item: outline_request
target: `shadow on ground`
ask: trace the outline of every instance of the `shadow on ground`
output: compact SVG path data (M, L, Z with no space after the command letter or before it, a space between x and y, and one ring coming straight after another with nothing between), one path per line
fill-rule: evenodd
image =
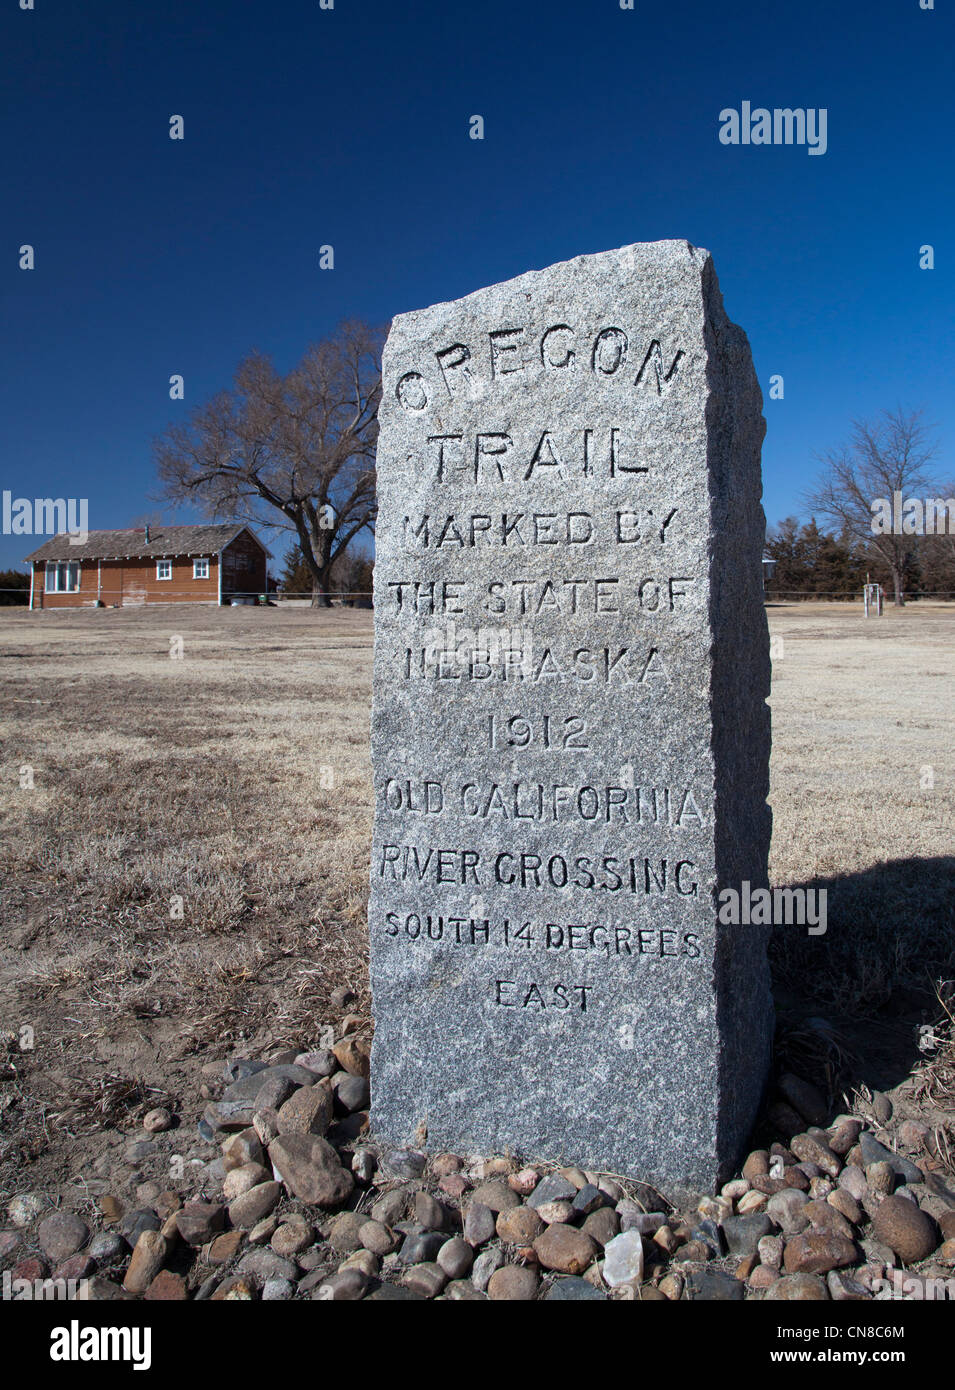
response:
M827 891L827 930L824 936L809 936L804 927L774 927L769 949L777 1014L775 1071L793 1070L827 1091L835 1111L842 1108L841 1094L863 1084L886 1092L901 1083L924 1057L925 1031L945 1016L937 991L949 998L955 981L955 855L890 861L860 872L785 886Z

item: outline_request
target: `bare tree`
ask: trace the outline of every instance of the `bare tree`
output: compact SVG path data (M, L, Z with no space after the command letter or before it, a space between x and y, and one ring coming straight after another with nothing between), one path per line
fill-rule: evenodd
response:
M889 568L893 580L895 605L904 604L904 579L917 547L917 537L908 534L872 533L873 505L880 498L892 503L895 492L907 497L927 493L931 485L926 469L935 454L928 427L922 423L922 411L905 411L899 406L893 411L884 411L874 423L855 422L849 443L819 458L825 469L816 487L806 497L807 504L816 513L845 532L862 545L875 551Z
M937 528L927 533L922 544L921 567L923 584L926 590L935 595L950 598L955 596L955 478L940 489L941 496L933 500L937 508L937 515L933 515L933 523ZM929 526L929 508L926 504L926 526Z
M170 427L155 443L155 459L164 497L176 503L190 502L212 518L268 522L293 533L312 577L312 606L329 606L332 565L361 531L374 532L377 413L381 388L381 333L360 322L342 324L331 337L309 348L300 364L282 377L267 356L253 352L238 365L233 386L194 410L186 423Z

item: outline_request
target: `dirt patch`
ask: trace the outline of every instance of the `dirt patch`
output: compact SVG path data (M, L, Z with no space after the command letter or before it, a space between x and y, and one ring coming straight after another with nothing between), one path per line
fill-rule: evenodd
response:
M337 985L350 984L367 1012L365 903L371 802L368 732L371 662L371 615L337 611L144 609L2 616L0 650L5 656L0 729L0 876L3 882L3 930L0 939L0 1016L12 1034L0 1154L2 1194L57 1180L97 1151L91 1136L131 1120L159 1093L194 1099L198 1069L211 1047L218 1055L252 1041L304 1047L336 1016L328 1000ZM96 1089L108 1077L128 1086L126 1106L97 1110ZM183 658L169 657L173 637L183 638Z

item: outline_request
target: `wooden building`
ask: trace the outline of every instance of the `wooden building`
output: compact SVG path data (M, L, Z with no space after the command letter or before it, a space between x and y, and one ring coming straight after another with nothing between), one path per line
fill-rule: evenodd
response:
M223 605L238 599L254 599L267 592L267 566L270 554L249 526L234 524L156 526L126 530L90 532L82 544L66 533L52 537L25 559L31 564L31 608L112 607L189 602Z

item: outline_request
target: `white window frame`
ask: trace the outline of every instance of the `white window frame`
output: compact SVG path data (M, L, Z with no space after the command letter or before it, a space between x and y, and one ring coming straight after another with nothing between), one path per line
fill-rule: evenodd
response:
M44 585L45 593L72 593L79 592L81 583L81 568L79 562L57 561L47 561L45 566Z
M157 560L156 565L156 577L157 581L171 581L173 577L172 566L172 560L166 559L164 560Z
M203 580L209 578L209 558L194 558L193 565L193 576L194 580Z

